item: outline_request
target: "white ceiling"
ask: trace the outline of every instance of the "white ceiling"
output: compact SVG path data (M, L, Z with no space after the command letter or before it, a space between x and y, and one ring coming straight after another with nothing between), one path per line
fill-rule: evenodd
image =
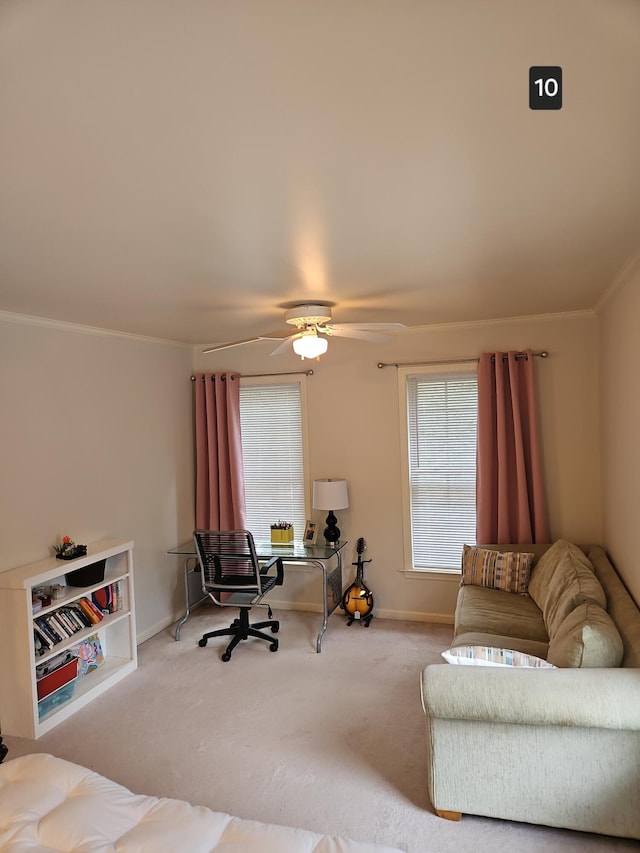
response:
M155 0L2 0L0 10L0 309L188 343L217 343L283 327L283 306L294 300L334 302L334 321L396 321L417 325L590 309L640 249L640 2L632 0ZM531 111L527 102L530 65L561 65L564 77L564 104L560 111Z

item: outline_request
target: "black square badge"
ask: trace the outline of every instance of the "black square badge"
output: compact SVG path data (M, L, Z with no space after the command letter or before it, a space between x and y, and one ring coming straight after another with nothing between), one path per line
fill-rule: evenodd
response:
M558 66L532 66L529 70L529 105L531 110L557 110L562 108L562 68Z

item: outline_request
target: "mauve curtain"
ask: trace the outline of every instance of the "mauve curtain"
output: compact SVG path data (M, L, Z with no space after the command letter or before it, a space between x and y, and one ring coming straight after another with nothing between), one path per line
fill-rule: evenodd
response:
M239 375L223 373L219 374L197 374L195 381L196 502L195 513L196 527L200 529L225 530L240 529L246 527L246 515L240 419L239 392Z
M476 539L478 543L532 543L549 541L549 534L537 418L534 376L534 357L531 349L518 353L485 353L480 356L478 374L477 524Z

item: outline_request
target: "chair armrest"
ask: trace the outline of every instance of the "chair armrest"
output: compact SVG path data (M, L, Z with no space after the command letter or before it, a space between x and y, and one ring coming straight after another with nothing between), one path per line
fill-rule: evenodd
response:
M443 664L427 666L422 674L421 685L423 708L427 717L544 726L561 726L640 731L640 669L621 668L609 669L536 669L504 667L479 667Z
M278 556L274 556L260 568L260 575L266 575L271 567L275 565L276 567L276 580L274 585L283 585L284 577L284 571L282 557Z

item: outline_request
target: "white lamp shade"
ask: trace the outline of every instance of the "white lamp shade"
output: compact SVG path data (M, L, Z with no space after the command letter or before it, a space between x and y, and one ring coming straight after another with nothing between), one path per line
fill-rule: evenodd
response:
M323 510L337 510L347 508L349 505L347 485L347 481L343 479L328 479L313 480L313 508Z
M298 338L293 341L293 348L295 353L303 358L313 358L318 357L326 352L328 347L328 342L326 338L322 338L312 334Z

